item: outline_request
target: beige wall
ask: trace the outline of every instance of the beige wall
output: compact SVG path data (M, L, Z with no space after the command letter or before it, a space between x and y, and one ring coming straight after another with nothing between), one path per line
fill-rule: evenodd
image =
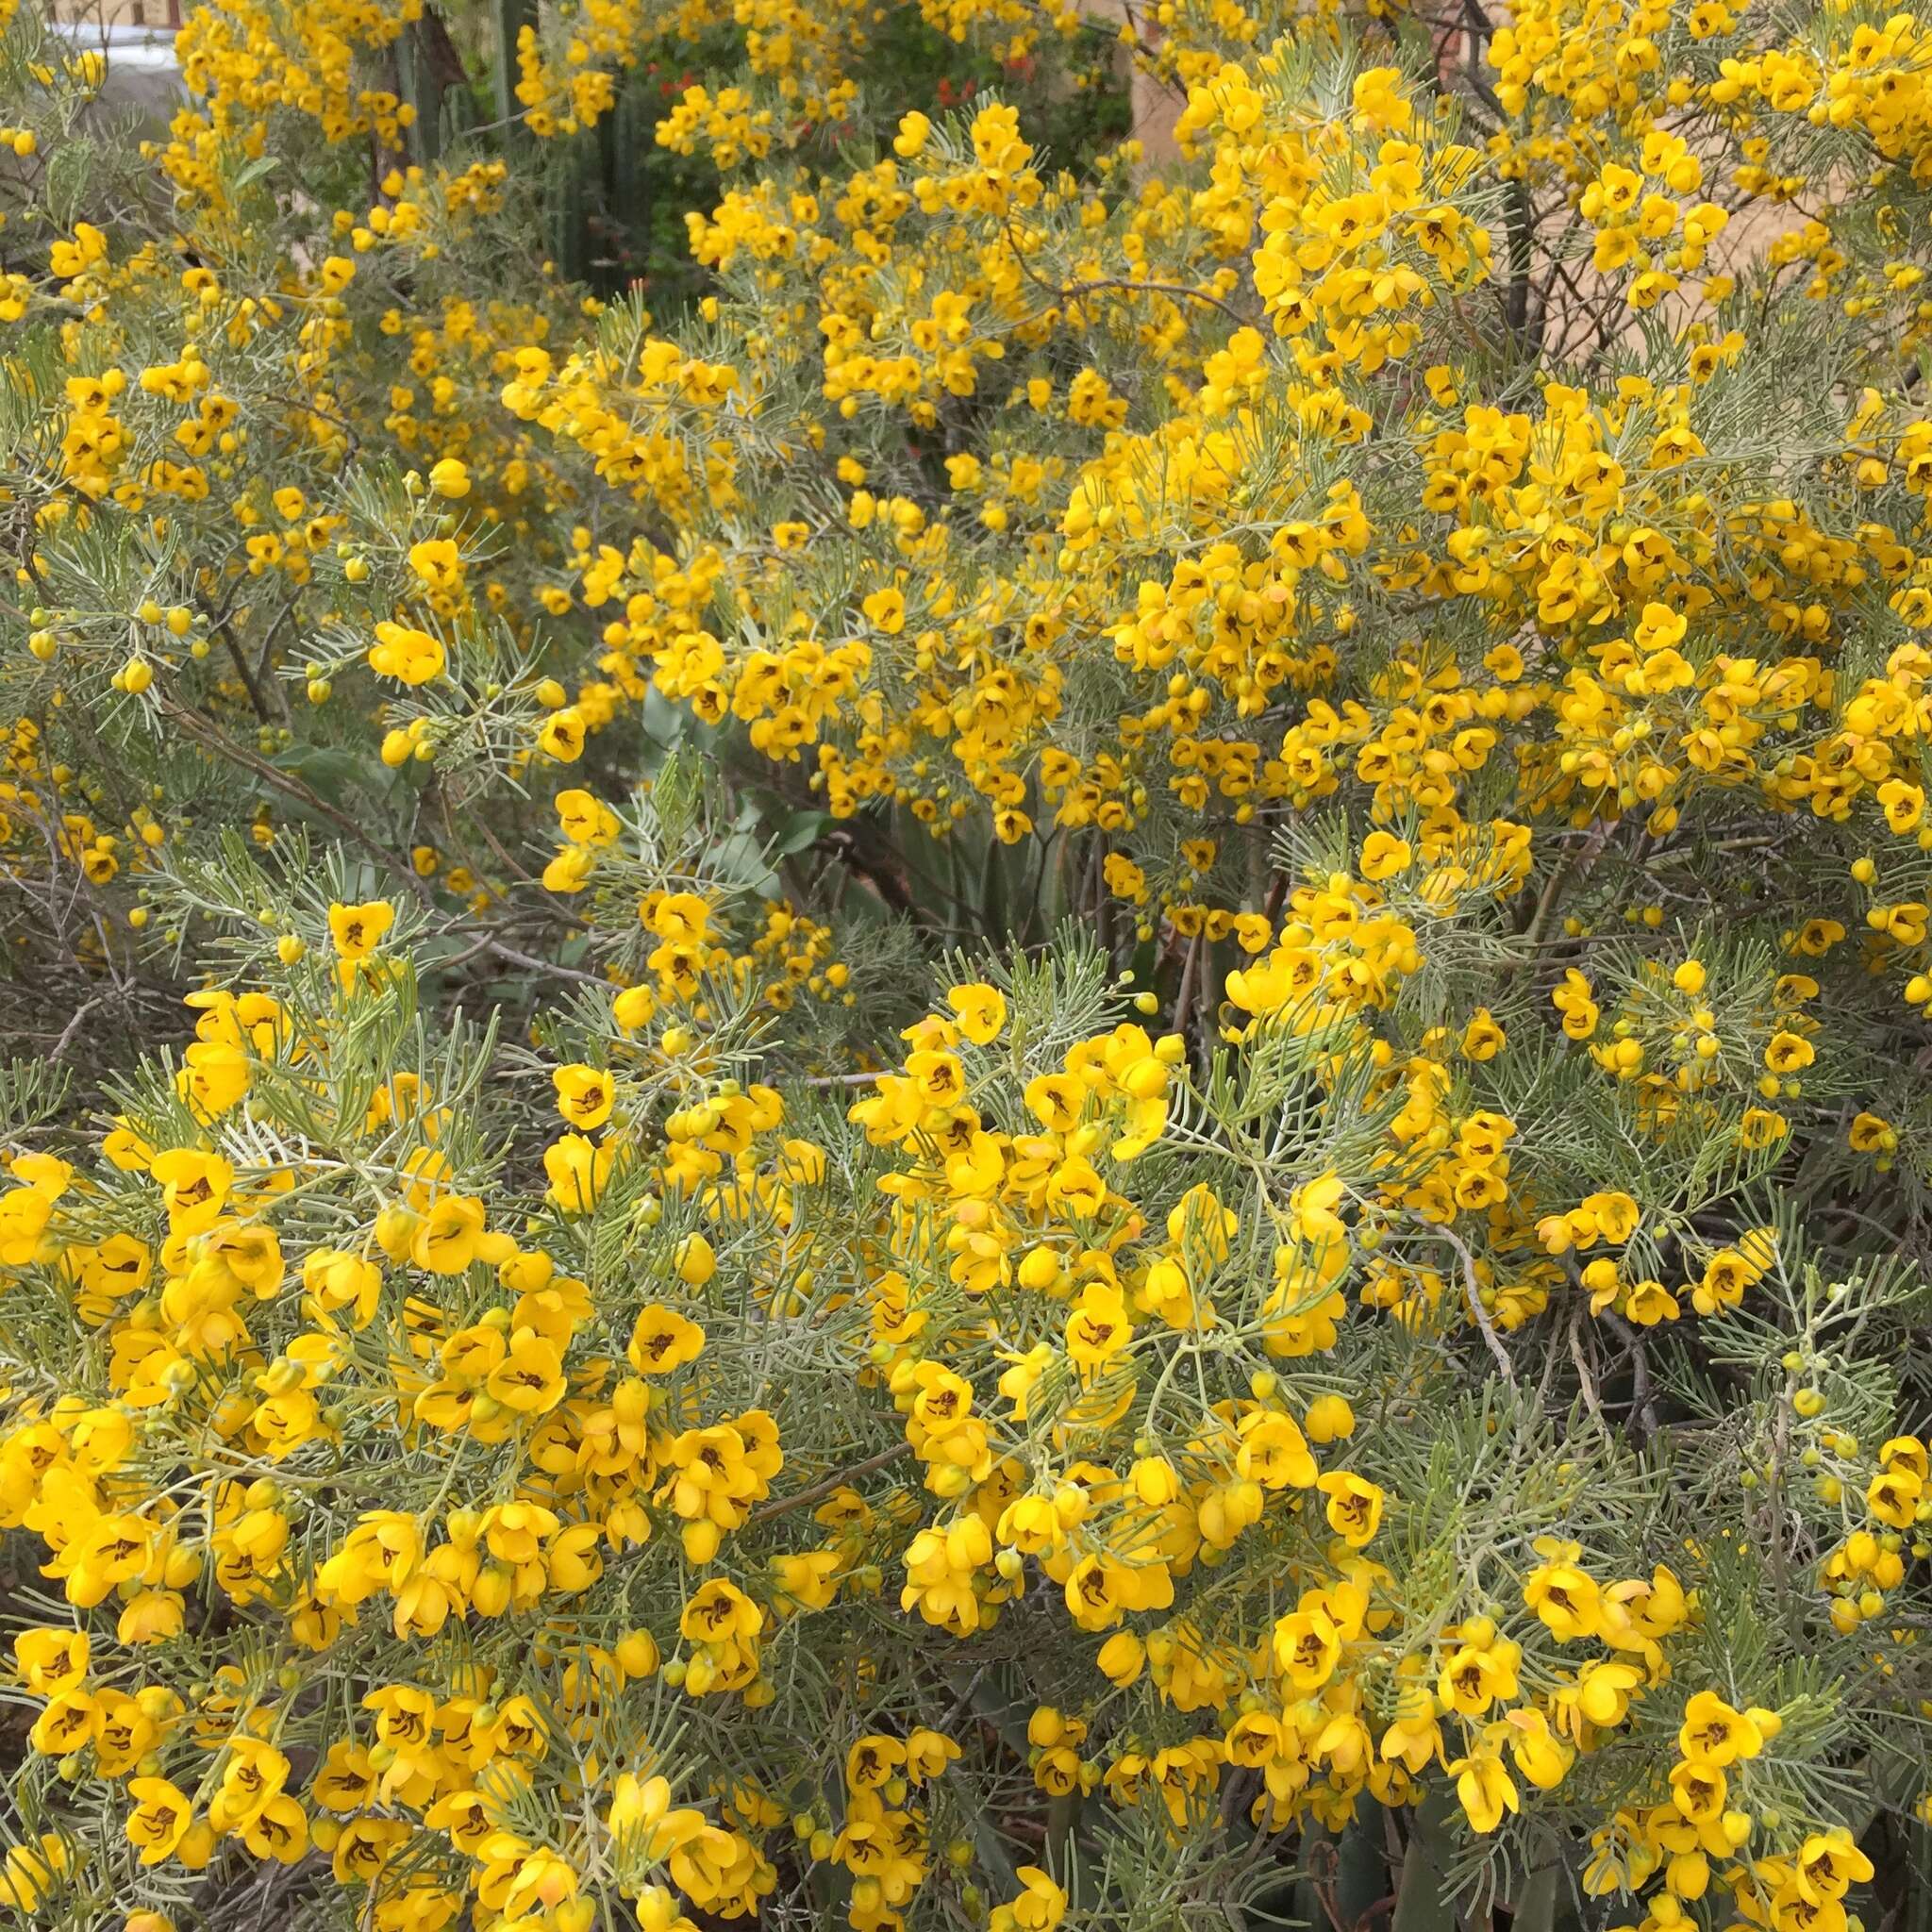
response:
M169 29L179 27L182 0L53 0L45 8L50 18L64 24L96 23L113 26L129 25Z

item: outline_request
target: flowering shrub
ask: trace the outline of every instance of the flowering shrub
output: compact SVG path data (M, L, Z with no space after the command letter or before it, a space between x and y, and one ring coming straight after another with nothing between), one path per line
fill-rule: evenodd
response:
M187 104L144 136L106 110L104 58L22 8L0 18L1 708L0 1496L12 1781L0 1905L43 1924L157 1932L281 1914L390 1932L687 1932L731 1922L888 1928L1332 1926L1900 1928L1924 1912L1932 1398L1926 1374L1932 495L1932 31L1907 12L1525 0L1509 15L1178 4L1122 26L1118 59L1175 103L1172 155L1105 142L1060 165L1040 136L1102 90L1091 21L1008 0L863 8L566 1L495 22L502 117L457 113L484 25L394 0L213 0L181 30ZM659 96L656 146L720 177L688 211L690 307L596 296L545 255L546 199L684 45L719 60ZM944 37L968 78L894 96Z

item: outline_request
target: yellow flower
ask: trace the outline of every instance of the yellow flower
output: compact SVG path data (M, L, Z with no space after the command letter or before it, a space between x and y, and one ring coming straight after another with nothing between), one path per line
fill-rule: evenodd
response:
M615 1150L609 1142L595 1143L580 1133L566 1133L545 1149L543 1162L549 1184L547 1199L566 1213L591 1212L595 1208L608 1184L615 1159Z
M1257 1409L1242 1419L1235 1465L1239 1475L1253 1478L1266 1490L1312 1487L1317 1479L1317 1468L1301 1430L1287 1414Z
M425 684L439 676L446 666L446 652L438 638L417 627L384 620L375 625L376 641L368 652L368 663L378 675L394 678L411 687Z
M906 619L906 601L903 593L896 588L886 588L868 594L862 601L863 613L875 628L891 636L903 629Z
M560 1351L554 1341L531 1328L520 1327L511 1334L504 1358L491 1373L484 1386L489 1396L506 1407L525 1415L541 1414L556 1407L566 1391L567 1384L562 1371Z
M1599 1589L1594 1579L1575 1562L1575 1546L1567 1546L1567 1553L1555 1561L1544 1561L1525 1578L1523 1589L1524 1602L1559 1641L1569 1641L1590 1637L1597 1633L1599 1618Z
M1487 1748L1451 1762L1447 1769L1456 1781L1457 1795L1472 1830L1486 1835L1498 1829L1505 1816L1521 1810L1519 1792L1498 1756Z
M1525 1779L1540 1790L1554 1790L1566 1774L1574 1755L1573 1748L1554 1735L1542 1711L1522 1707L1507 1713L1503 1721L1507 1729L1507 1740L1513 1763Z
M1707 1758L1675 1764L1669 1774L1673 1805L1691 1824L1702 1824L1713 1822L1723 1815L1727 1789L1724 1773Z
M1812 1834L1804 1840L1795 1858L1801 1892L1813 1901L1841 1899L1853 1884L1870 1883L1875 1872L1871 1858L1858 1847L1846 1828L1840 1826L1824 1833Z
M487 1219L486 1205L476 1197L442 1193L437 1197L411 1234L409 1254L415 1265L440 1276L461 1274L479 1255L484 1240Z
M92 1740L96 1722L96 1700L83 1690L76 1688L57 1691L40 1712L27 1736L35 1751L61 1757Z
M1131 1325L1121 1291L1108 1283L1095 1282L1086 1287L1067 1319L1065 1331L1068 1355L1083 1374L1096 1372L1112 1359L1131 1340Z
M359 962L372 955L394 923L395 909L390 902L377 900L358 905L331 904L328 913L329 930L337 953L344 962Z
M148 1169L154 1179L160 1183L173 1234L182 1235L197 1234L211 1225L224 1209L235 1179L234 1169L224 1157L198 1149L171 1149L155 1156Z
M15 1636L13 1646L16 1666L24 1685L37 1696L47 1697L77 1685L87 1674L91 1652L91 1639L86 1631L34 1627L22 1631Z
M1064 1917L1068 1901L1066 1891L1041 1867L1028 1865L1016 1868L1024 1890L1013 1900L995 1908L990 1921L994 1932L1053 1932Z
M192 1821L190 1801L178 1788L164 1778L142 1776L130 1780L127 1789L136 1805L125 1819L125 1835L129 1843L138 1849L142 1865L148 1868L167 1860L181 1843Z
M464 574L462 560L457 544L450 539L426 539L414 543L408 551L408 561L411 569L426 589L433 592L451 593L461 588Z
M1341 1654L1341 1638L1329 1617L1318 1607L1293 1612L1276 1621L1273 1635L1273 1653L1276 1668L1304 1695L1319 1690L1330 1680Z
M1326 1516L1331 1528L1353 1548L1361 1548L1372 1541L1379 1525L1384 1503L1384 1491L1376 1485L1350 1472L1334 1472L1321 1475L1317 1487L1327 1496Z
M1712 1691L1695 1692L1687 1704L1677 1744L1685 1758L1695 1764L1719 1768L1757 1756L1763 1749L1764 1736L1753 1715L1739 1712Z
M560 762L574 762L582 755L586 739L586 727L583 714L575 708L567 707L552 712L539 730L538 746L548 757Z
M1578 1712L1592 1724L1607 1730L1623 1723L1633 1693L1643 1682L1644 1672L1635 1666L1614 1661L1603 1661L1588 1664L1578 1676L1575 1700Z
M609 1072L579 1063L558 1068L552 1075L557 1091L558 1113L574 1126L586 1132L603 1125L609 1119L614 1102L614 1082Z
M290 1772L289 1760L280 1751L259 1739L242 1737L230 1740L216 1791L208 1811L209 1822L218 1832L236 1831L254 1822L281 1790Z
M1492 1059L1507 1044L1507 1034L1485 1007L1471 1017L1461 1038L1461 1051L1467 1058L1481 1063Z
M995 989L980 981L950 989L946 1000L958 1018L961 1034L975 1044L986 1045L996 1038L1004 1026L1007 1016L1007 1004L1003 995Z
M1407 869L1413 858L1412 848L1405 841L1382 831L1369 833L1362 848L1361 864L1362 876L1373 881L1384 881Z
M1483 1716L1493 1703L1513 1697L1517 1692L1516 1646L1498 1641L1491 1643L1463 1642L1444 1660L1437 1685L1437 1695L1444 1707L1467 1717Z
M0 1904L27 1916L37 1913L42 1901L70 1869L72 1856L68 1842L56 1833L42 1834L36 1842L18 1844L9 1849L0 1869Z
M641 1374L666 1374L696 1358L705 1344L705 1329L677 1311L657 1305L647 1305L637 1315L626 1353L632 1367Z

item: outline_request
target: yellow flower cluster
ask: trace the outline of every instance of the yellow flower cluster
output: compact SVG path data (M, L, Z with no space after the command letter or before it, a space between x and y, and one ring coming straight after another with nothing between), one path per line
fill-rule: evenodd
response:
M101 118L107 59L0 0L0 1508L19 1756L0 1906L79 1932L221 1931L241 1899L386 1932L689 1932L730 1923L1025 1932L1307 1920L1427 1932L1443 1889L1519 1930L1860 1932L1919 1912L1932 1526L1923 1341L1932 1137L1932 39L1918 17L1848 7L1527 0L1500 14L1185 0L1108 28L1058 6L572 0L471 24L404 0L206 0L177 40L188 101L142 142ZM1128 91L1173 108L1145 142L1094 133ZM688 200L641 209L641 170Z

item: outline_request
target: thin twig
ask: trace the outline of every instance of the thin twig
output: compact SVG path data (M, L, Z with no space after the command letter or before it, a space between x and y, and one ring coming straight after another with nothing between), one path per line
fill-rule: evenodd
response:
M767 1504L750 1512L748 1522L759 1523L826 1499L854 1481L886 1467L912 1452L909 1441L901 1441L888 1449L850 1466L794 1494Z
M1608 1425L1600 1401L1593 1374L1585 1357L1579 1332L1584 1304L1579 1302L1568 1330L1569 1350L1577 1372L1581 1393L1586 1407L1600 1427L1607 1430Z
M107 1002L108 995L104 993L89 999L74 1011L48 1058L51 1061L60 1059L72 1042L87 1015Z
M1459 1257L1470 1310L1505 1380L1512 1390L1516 1387L1513 1368L1482 1299L1473 1256L1462 1240L1447 1227L1428 1221L1411 1210L1407 1217L1431 1235L1447 1242Z
M1073 285L1060 285L1041 275L1030 264L1017 242L1009 220L1004 230L1016 263L1024 276L1062 303L1075 303L1085 294L1108 291L1129 293L1146 293L1195 300L1219 309L1241 327L1253 325L1243 315L1220 297L1208 291L1185 285L1102 278Z

